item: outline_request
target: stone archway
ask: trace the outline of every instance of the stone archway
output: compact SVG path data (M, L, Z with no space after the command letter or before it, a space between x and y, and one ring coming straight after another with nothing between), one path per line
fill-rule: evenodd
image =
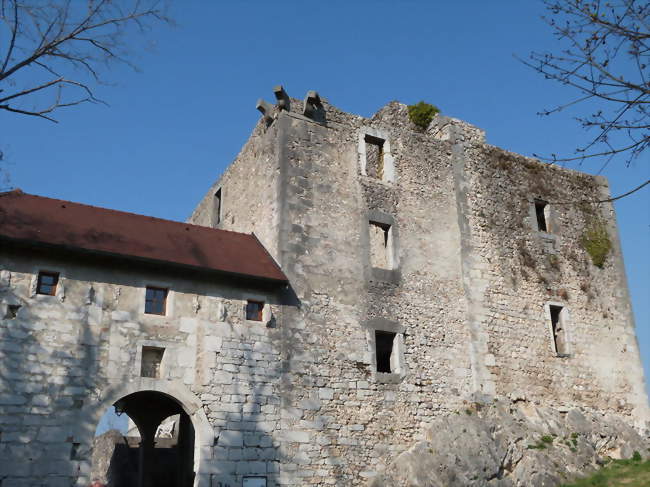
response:
M210 482L209 475L205 470L211 458L211 452L214 442L214 431L206 416L199 398L190 391L188 387L178 381L163 380L148 378L138 378L130 382L109 385L100 394L98 399L89 403L82 411L82 419L75 430L75 437L85 444L92 445L93 436L88 425L95 425L99 422L103 411L127 397L142 393L149 393L151 397L155 397L164 403L163 396L168 401L162 410L173 410L176 406L176 411L188 419L185 428L191 427L193 431L193 462L192 470L194 474L193 487L209 487ZM85 467L80 466L80 470L91 471L90 458L80 463L86 463Z
M140 434L139 445L135 448L128 443L116 445L113 450L108 472L109 484L116 487L192 487L195 474L194 469L194 429L188 415L182 409L179 403L168 395L155 391L141 391L127 395L115 403L116 410L127 414L136 425ZM163 440L156 437L156 432L162 421L171 416L179 416L179 422L171 438ZM132 471L123 467L130 456L137 468Z

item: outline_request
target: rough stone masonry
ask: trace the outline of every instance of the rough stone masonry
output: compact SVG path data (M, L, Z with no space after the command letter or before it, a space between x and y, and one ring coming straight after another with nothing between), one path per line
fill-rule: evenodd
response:
M486 144L481 129L439 114L424 131L411 124L405 105L392 101L369 119L342 112L312 91L298 101L276 86L274 104L259 100L260 120L240 153L200 202L188 222L189 233L211 226L209 249L193 248L194 264L181 266L171 257L148 256L145 246L119 253L88 252L88 244L36 245L39 235L18 241L1 233L0 312L0 470L1 486L86 485L90 480L93 438L100 416L113 405L140 419L141 432L151 428L149 409L186 418L186 446L179 464L179 485L216 486L339 486L382 485L409 450L432 438L434 422L495 400L567 414L615 417L614 423L643 428L650 416L614 213L605 179L549 165ZM253 234L286 276L271 283L256 276L257 259L241 259L241 268L209 273L201 264L210 252L222 253L221 239L234 238L235 232ZM592 228L603 228L609 248L603 265L595 265L586 243ZM54 295L39 294L39 289L52 273L58 278ZM143 439L141 449L155 455L154 438Z

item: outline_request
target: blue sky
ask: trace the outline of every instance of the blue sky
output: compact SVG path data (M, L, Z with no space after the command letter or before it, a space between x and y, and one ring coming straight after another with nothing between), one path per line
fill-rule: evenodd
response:
M156 26L145 39L136 36L130 40L140 72L117 66L106 75L112 84L96 87L96 95L111 105L84 105L59 113L60 124L0 112L0 143L8 161L13 185L28 192L183 221L216 177L236 155L259 117L254 105L259 96L273 101L272 86L282 83L290 95L300 98L312 88L341 109L368 116L393 99L412 104L422 99L438 105L444 114L463 119L486 130L489 143L526 155L558 153L566 154L589 137L572 119L581 109L541 119L536 113L559 102L571 100L573 93L526 68L513 55L524 57L531 51L557 48L549 29L539 18L544 9L539 1L331 1L323 2L298 1L176 2L171 8L177 27ZM650 220L650 187L617 203L616 208L646 376L650 375ZM649 153L629 167L614 162L604 170L615 196L650 178ZM595 173L601 166L584 164L580 169Z

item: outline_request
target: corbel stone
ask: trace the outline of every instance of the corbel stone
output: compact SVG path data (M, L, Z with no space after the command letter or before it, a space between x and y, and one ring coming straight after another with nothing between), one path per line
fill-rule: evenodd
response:
M309 90L304 101L303 114L308 117L318 122L325 122L325 111L322 102L318 93L313 90Z
M290 111L290 99L288 95L284 89L282 85L276 85L273 89L276 99L276 105L279 110L283 110Z
M273 106L261 98L257 100L256 109L262 113L263 118L267 124L271 123L273 119Z

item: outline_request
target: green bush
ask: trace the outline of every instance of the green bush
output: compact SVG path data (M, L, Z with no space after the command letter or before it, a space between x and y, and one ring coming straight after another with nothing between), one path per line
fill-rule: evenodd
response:
M410 120L420 129L425 130L433 119L435 115L441 111L435 106L422 101L421 101L416 104L407 106Z
M582 245L590 256L593 263L597 267L602 268L610 251L612 246L605 223L599 219L592 223L590 227L584 232L582 239Z

